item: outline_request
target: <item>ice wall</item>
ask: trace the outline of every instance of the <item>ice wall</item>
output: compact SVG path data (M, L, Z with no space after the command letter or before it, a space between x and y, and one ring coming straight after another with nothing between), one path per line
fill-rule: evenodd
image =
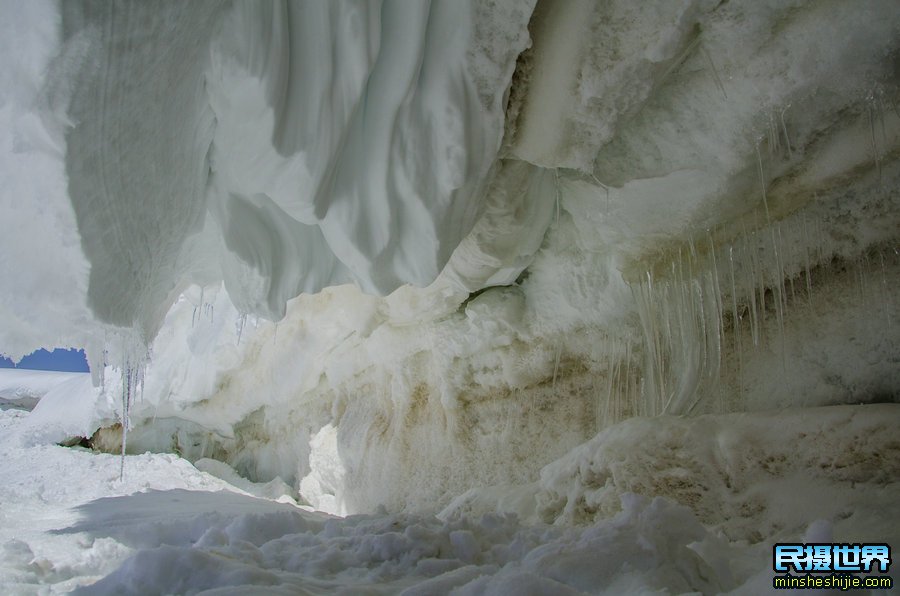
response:
M223 33L215 42L206 86L217 121L212 148L214 198L211 209L224 231L225 244L232 253L223 266L226 284L240 306L280 319L288 298L352 279L368 292L387 293L406 282L422 286L432 282L476 220L503 132L504 98L518 54L527 45L526 25L532 2L500 3L494 11L481 2L308 2L236 7L226 18ZM291 219L295 230L284 230L274 222ZM265 301L260 301L258 283L269 286ZM249 234L248 220L254 222L260 233ZM275 245L272 255L260 236Z
M56 135L53 157L29 169L32 177L46 166L60 179L63 156L65 178L50 189L72 235L72 210L82 250L65 249L82 259L67 307L74 321L59 326L57 341L97 345L89 351L97 367L102 345L128 328L127 345L152 341L172 303L190 282L206 285L222 279L239 310L279 320L289 299L337 283L353 282L369 292L386 293L405 283L430 284L482 212L482 197L493 175L503 131L505 97L518 54L529 43L526 28L533 2L386 1L230 3L212 0L194 3L66 2L43 13L9 5L4 13L26 26L43 19L36 47L10 48L15 60L36 62L19 79L45 89L13 93L17 79L9 78L10 108L35 121L34 134ZM4 351L17 356L46 335L27 336L26 314L17 310L3 338ZM54 271L53 255L34 255L21 264L43 275ZM39 201L44 188L32 181L26 193L30 203ZM11 283L6 303L18 301ZM14 249L21 244L17 234L8 240ZM4 201L12 212L13 190ZM11 138L7 152L20 151ZM28 220L11 212L12 222ZM48 274L47 288L57 287Z
M82 166L84 195L71 197L91 273L88 315L109 323L136 321L145 338L155 337L129 444L135 449L175 450L190 458L221 458L253 481L282 477L308 501L336 512L440 507L469 487L523 484L607 425L633 417L896 400L900 305L891 289L898 283L900 117L897 108L900 15L891 2L664 2L660 7L632 2L201 4L178 8L187 24L196 10L216 15L183 43L207 45L199 63L136 45L123 53L103 43L128 28L70 36L114 64L120 56L158 55L169 77L178 74L195 103L152 105L164 133L134 151L166 151L165 134L186 135L194 149L184 160L134 159L135 177L117 173L134 195L139 219L99 227L85 240L90 192L109 198L102 169L91 169L92 150L66 160ZM155 163L178 162L177 175L205 179L201 193L152 198L138 180L153 180ZM116 113L99 142L138 137L141 109ZM96 272L111 289L96 291L93 277L101 263L107 258L119 279ZM103 93L95 84L75 91L72 104L93 113L84 94ZM127 22L128 14L92 17L92 5L73 5L99 23ZM92 124L78 124L68 132L67 156ZM94 443L116 450L117 431L100 431ZM114 206L110 217L127 219L129 199ZM153 210L170 202L178 208L157 218ZM135 106L152 100L130 86ZM160 20L160 35L178 35Z

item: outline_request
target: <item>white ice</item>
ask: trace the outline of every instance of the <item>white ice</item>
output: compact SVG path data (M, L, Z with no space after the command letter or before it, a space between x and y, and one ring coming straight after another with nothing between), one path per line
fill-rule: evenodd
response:
M360 581L392 593L429 580L420 591L503 592L685 590L758 592L766 583L767 550L775 539L896 540L896 402L900 380L900 252L900 123L897 64L900 16L894 0L848 2L712 0L655 3L509 0L194 2L0 2L0 352L16 359L40 346L84 346L93 372L58 385L14 382L6 391L43 397L31 414L5 410L4 509L20 513L5 536L15 590L67 589L101 579L96 589L176 591L256 582L358 590ZM257 536L237 504L225 517L209 517L193 492L180 518L189 531L167 546L147 526L170 527L155 514L128 527L89 504L79 522L68 507L143 490L223 488L283 502L261 505ZM177 512L169 492L106 502L120 518L130 506ZM112 456L56 447L88 440L100 452L121 450L123 417L131 425L123 484ZM364 514L323 524L293 510L292 500L335 514ZM193 563L171 577L152 573L180 557ZM589 563L582 548L609 553L609 567ZM327 560L290 555L316 548ZM46 536L48 526L83 530ZM821 507L797 506L824 495Z

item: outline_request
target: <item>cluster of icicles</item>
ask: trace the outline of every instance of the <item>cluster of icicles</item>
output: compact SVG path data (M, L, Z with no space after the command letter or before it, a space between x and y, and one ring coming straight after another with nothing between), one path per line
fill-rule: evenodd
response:
M713 233L707 233L704 238L691 240L671 258L644 273L643 279L631 285L640 318L644 359L642 375L636 381L630 371L611 370L611 376L622 375L626 383L640 383L640 387L611 390L608 398L612 403L627 395L625 407L631 402L631 415L690 414L722 377L724 367L728 361L722 354L729 351L741 394L744 390L743 361L746 350L767 346L781 354L782 368L786 370L785 320L790 306L800 304L812 305L815 274L827 275L830 256L823 226L817 221L807 221L801 214L741 236L733 242L716 246ZM876 246L849 263L838 262L852 270L861 299L872 298L889 318L891 297L886 278L886 269L897 264L897 250ZM621 420L623 412L614 412L612 418ZM773 319L775 326L765 322Z

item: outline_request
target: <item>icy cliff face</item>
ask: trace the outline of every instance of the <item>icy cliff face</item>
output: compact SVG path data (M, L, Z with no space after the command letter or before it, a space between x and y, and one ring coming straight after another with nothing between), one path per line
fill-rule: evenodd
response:
M432 2L277 2L249 5L214 2L162 4L83 2L61 4L61 32L42 32L43 54L53 54L52 36L59 35L58 57L26 56L37 63L27 83L43 81L52 106L41 110L42 95L10 98L55 136L54 157L65 155L66 189L53 188L70 228L72 210L91 274L75 284L74 310L86 303L97 324L134 329L147 342L155 336L166 312L187 284L224 280L235 304L243 311L280 320L288 299L338 283L354 282L367 291L384 294L404 283L430 284L477 219L502 138L505 100L517 56L528 44L526 27L534 1L513 2L491 9L491 2ZM61 326L59 341L87 340L93 332L75 323ZM16 356L32 346L27 338L7 338L4 349ZM9 207L8 222L28 221ZM6 12L31 20L11 5ZM61 175L58 162L51 162L55 177ZM43 190L32 184L30 200ZM34 257L38 268L53 268ZM15 312L15 324L26 314Z
M637 415L694 414L895 400L898 388L898 238L900 14L892 2L669 2L656 6L631 2L388 2L174 4L161 11L139 4L65 3L59 57L43 46L24 78L35 82L49 64L45 90L9 94L2 114L12 122L20 168L45 167L50 174L36 181L10 168L10 176L32 200L48 184L46 203L28 202L21 212L7 189L0 196L8 255L21 254L34 218L55 221L51 255L27 256L58 339L91 344L96 372L105 346L117 366L139 354L117 325L152 343L150 364L136 377L123 368L106 367L105 392L94 413L112 424L120 415L121 378L142 378L142 399L132 409L131 445L224 460L253 480L285 479L315 506L337 512L440 507L468 488L534 482L541 468L617 421ZM0 345L14 356L47 340L49 332L11 285L3 285L1 306L10 314ZM118 432L100 431L94 443L115 450ZM0 264L14 272L16 256Z

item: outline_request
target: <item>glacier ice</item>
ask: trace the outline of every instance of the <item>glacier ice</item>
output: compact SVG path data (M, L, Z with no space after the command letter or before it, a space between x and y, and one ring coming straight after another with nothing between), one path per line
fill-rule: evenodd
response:
M348 2L194 3L66 2L58 18L50 2L3 9L40 28L3 31L18 44L2 64L0 115L5 188L0 189L0 350L17 357L40 345L85 344L100 391L84 403L97 447L123 449L113 432L122 375L149 360L139 401L131 403L129 450L175 451L192 460L220 459L254 483L283 479L308 501L337 512L438 509L472 487L527 486L543 468L613 424L635 416L697 415L897 400L898 374L898 197L900 137L897 63L900 16L891 0L780 3L694 0L657 7L629 2L360 1Z
M152 542L96 587L116 592L122 581L176 582L209 572L214 582L319 581L334 574L371 579L373 566L392 574L383 589L488 591L669 589L757 593L766 587L771 542L784 539L896 540L897 449L892 434L900 376L898 193L900 186L900 14L892 0L766 2L698 0L670 3L570 0L285 0L253 2L1 1L0 84L0 351L16 358L40 346L85 345L93 371L46 393L32 413L2 412L7 465L21 481L1 483L4 495L29 494L48 506L73 500L76 489L47 481L25 462L39 456L60 479L74 476L60 461L91 462L83 499L141 488L224 487L338 514L370 513L285 532L274 509L226 518L190 514L191 547ZM16 577L31 577L30 560L44 552L29 535L3 545ZM107 455L50 447L48 442L80 442L109 453L128 452L136 474L110 475L120 464ZM197 495L150 493L127 502L176 512L172 499ZM63 580L72 589L113 568L83 563ZM104 535L83 556L106 552L122 563L126 547ZM344 566L303 555L323 547ZM184 564L175 575L154 572L174 560ZM651 566L635 567L644 551L659 556Z
M527 1L475 23L475 2L283 2L231 6L218 2L146 4L66 3L62 11L63 52L79 44L88 45L81 62L62 74L71 86L67 116L77 124L66 131L68 189L86 257L91 263L87 302L98 320L114 326L136 327L147 340L154 338L167 308L188 282L222 279L240 310L281 319L287 299L351 280L370 291L389 292L405 282L425 286L435 278L460 240L473 226L503 133L503 100L517 55L526 42ZM483 36L507 34L508 47L493 46Z

